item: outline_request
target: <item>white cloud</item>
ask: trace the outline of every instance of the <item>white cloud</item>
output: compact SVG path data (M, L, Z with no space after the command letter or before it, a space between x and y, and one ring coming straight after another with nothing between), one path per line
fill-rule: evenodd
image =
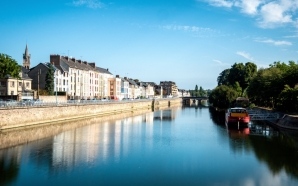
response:
M260 27L267 28L272 28L286 24L291 24L298 27L298 13L297 15L298 7L298 0L202 0L213 6L220 7L231 8L235 7L239 8L242 13L250 15L255 16L258 23Z
M266 4L261 8L260 13L262 21L260 23L261 26L264 27L273 27L276 25L293 22L292 21L292 16L290 10L291 3L281 4L276 3L278 2L271 2L267 4Z
M237 54L251 61L254 61L253 57L248 53L243 51L239 51L235 54Z
M278 40L268 39L264 39L266 40L257 40L257 42L259 42L271 44L277 46L284 46L282 45L291 46L292 44L292 43L288 41Z
M260 0L244 0L237 2L235 5L241 8L243 13L251 15L256 15L258 12L258 8L261 4L264 1Z
M103 3L99 2L101 1L95 0L75 0L71 3L75 6L86 6L86 7L94 9L101 8L103 7Z

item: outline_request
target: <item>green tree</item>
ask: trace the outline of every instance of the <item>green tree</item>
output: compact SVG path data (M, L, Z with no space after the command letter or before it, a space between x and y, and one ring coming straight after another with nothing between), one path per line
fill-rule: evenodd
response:
M260 106L262 106L274 108L274 105L278 96L283 89L284 85L283 78L283 72L280 68L274 67L269 67L271 68L264 69L260 69L257 73L257 74L252 80L248 88L247 89L247 93L251 101L256 103Z
M220 73L220 74L217 79L218 85L218 86L223 85L229 85L228 78L230 71L230 69L226 69L224 70Z
M48 95L54 95L54 74L55 70L52 64L48 64L47 67L48 65L48 71L46 75L45 80L46 84L45 85L45 89L48 93Z
M8 75L15 78L20 78L19 74L21 69L17 62L8 55L0 53L0 78L4 78Z
M255 75L256 75L257 71L257 67L254 63L248 62L244 65L243 63L235 63L230 70L230 71L227 78L229 85L233 85L234 86L237 81L242 89L242 94L243 96L244 92Z
M199 96L207 96L207 92L200 86L199 90L198 93L199 91Z
M277 100L276 107L280 110L282 110L286 112L293 112L297 113L298 109L298 88L291 88L290 86L286 85L284 89L279 95Z
M209 103L213 105L213 106L218 108L225 109L229 108L236 99L237 98L239 93L231 87L224 85L222 85L217 87L210 93L209 98Z

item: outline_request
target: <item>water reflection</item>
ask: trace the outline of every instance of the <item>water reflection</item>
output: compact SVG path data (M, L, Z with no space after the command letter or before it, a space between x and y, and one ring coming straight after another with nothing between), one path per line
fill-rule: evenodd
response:
M297 139L298 133L297 131L285 131L276 129L269 125L265 123L253 122L249 127L237 129L233 128L226 128L228 134L230 139L230 145L231 149L235 152L252 151L260 162L265 162L270 169L274 175L280 173L284 171L288 174L298 178L298 137ZM211 118L215 124L224 127L224 116L222 112L217 112L215 109L209 108Z
M288 185L298 183L297 179L297 140L290 136L298 133L287 134L260 123L253 123L249 128L235 129L229 129L225 127L222 115L203 107L198 109L192 108L177 108L154 112L149 112L133 116L111 120L104 120L87 123L75 128L70 128L45 139L18 146L0 150L0 184L25 185L66 185L80 184L93 185L178 185ZM211 122L210 118L215 118ZM32 179L37 174L36 178Z
M19 171L19 158L18 153L17 153L19 149L18 148L14 148L3 152L0 151L0 185L5 185L11 182L17 178Z

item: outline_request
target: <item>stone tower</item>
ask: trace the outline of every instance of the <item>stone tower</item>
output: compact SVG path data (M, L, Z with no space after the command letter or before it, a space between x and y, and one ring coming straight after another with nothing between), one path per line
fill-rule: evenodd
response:
M29 69L30 67L30 61L31 55L29 54L27 45L26 43L25 53L23 55L23 66L25 69Z

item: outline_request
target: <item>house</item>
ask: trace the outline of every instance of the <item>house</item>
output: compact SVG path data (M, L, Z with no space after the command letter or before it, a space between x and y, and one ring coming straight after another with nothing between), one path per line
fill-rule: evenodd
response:
M33 99L34 97L34 93L31 89L31 87L32 79L28 77L29 76L25 73L27 72L25 68L21 67L21 72L19 73L20 79L12 77L8 75L5 78L1 79L0 80L0 95L1 99L12 99L16 100L29 99Z
M19 78L15 78L8 75L4 78L0 79L0 95L1 99L12 99L16 100L27 99L33 99L34 97L34 93L31 88L32 80L28 75L30 64L30 53L29 55L27 44L23 56L23 66L20 66Z
M169 81L160 81L160 85L162 88L163 92L163 96L174 96L174 97L178 96L178 88L175 82Z

